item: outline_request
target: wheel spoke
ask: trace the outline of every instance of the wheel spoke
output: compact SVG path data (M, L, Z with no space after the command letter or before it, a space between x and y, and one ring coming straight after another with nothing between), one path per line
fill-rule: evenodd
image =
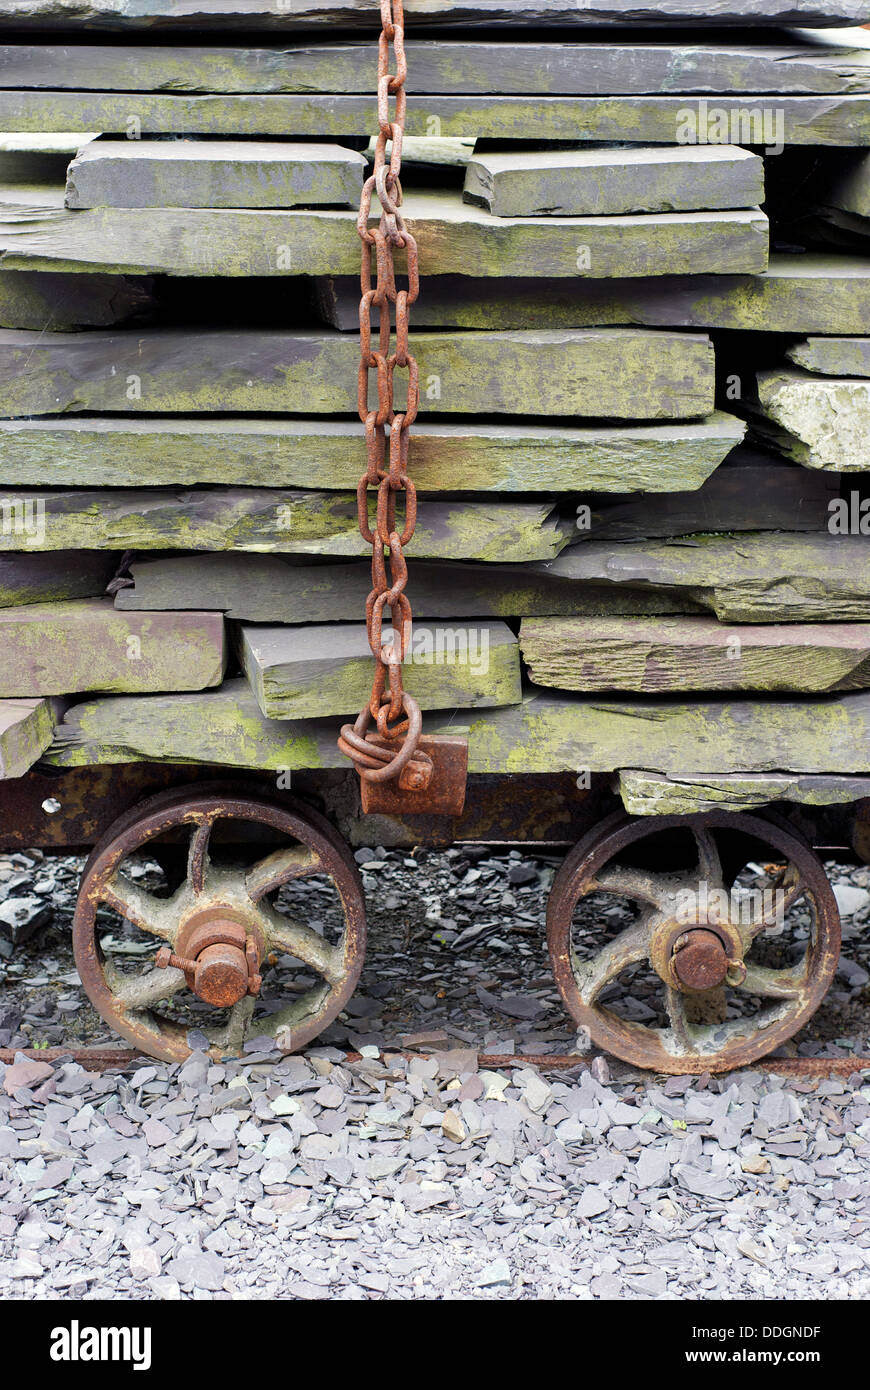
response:
M675 895L672 883L659 875L639 868L622 866L614 864L591 879L587 891L605 891L628 897L664 910Z
M268 893L288 882L322 870L322 862L318 854L303 844L278 850L253 865L246 874L246 887L249 895L254 902L258 902Z
M787 999L799 997L807 989L807 963L805 958L796 968L786 969L777 969L747 962L745 978L738 987L745 992L763 997Z
M629 965L648 959L649 938L648 919L645 915L641 920L617 936L588 961L577 961L575 965L575 977L582 1002L586 1007L591 1006L597 997L609 982L615 978Z
M772 889L763 891L773 892L772 906L765 911L762 903L762 911L753 917L748 926L747 931L752 938L762 931L777 926L781 926L786 914L805 893L805 887L803 878L795 866L790 864L773 885Z
M170 909L171 899L160 899L138 887L123 876L119 871L100 888L100 898L123 917L141 930L171 942L174 937L174 914Z
M187 985L183 971L171 968L155 969L147 975L123 976L119 971L113 971L113 982L110 982L115 998L122 1007L129 1010L142 1010L150 1008L161 1000L169 998Z
M209 865L208 850L212 827L211 817L205 817L193 830L190 840L187 877L195 895L201 894L204 889Z
M697 871L699 880L707 882L708 888L724 888L722 865L718 850L714 838L707 828L700 826L692 826L692 834L696 844L698 855Z
M256 1000L251 996L245 996L230 1008L225 1028L207 1030L207 1036L212 1044L224 1049L229 1053L240 1052L247 1037L253 1017Z
M695 1053L697 1049L693 1037L692 1029L687 1012L687 997L677 990L667 985L665 992L666 1007L670 1023L670 1031L681 1053Z
M294 956L313 969L331 984L337 984L345 975L344 953L340 947L334 947L311 928L281 915L267 902L261 901L258 906L267 936L267 943L269 948Z

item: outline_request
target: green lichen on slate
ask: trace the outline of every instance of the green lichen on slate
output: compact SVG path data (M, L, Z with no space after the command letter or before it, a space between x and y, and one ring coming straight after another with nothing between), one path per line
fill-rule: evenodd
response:
M78 335L0 331L0 410L8 417L95 412L130 414L343 414L357 417L358 342L332 331L288 333L264 329L201 331L154 329L144 333L98 332ZM707 335L636 329L607 328L493 333L426 333L414 341L423 399L437 413L478 415L484 399L488 414L599 417L637 421L709 417L714 405L714 353ZM406 387L405 374L396 378L395 408L402 408Z
M636 691L645 693L738 690L764 692L821 692L870 686L870 624L846 624L745 626L735 633L711 618L679 617L576 618L572 617L523 618L519 640L530 677L537 685L575 691Z
M612 45L585 41L581 31L569 43L513 34L493 44L470 33L422 39L407 37L408 93L462 95L496 93L534 95L636 93L828 93L867 92L866 52L845 47L713 43L701 33L678 33L671 41ZM107 92L228 93L358 93L361 70L372 52L370 36L322 44L307 38L294 45L244 47L206 46L187 36L172 46L113 44L77 46L78 64L70 65L68 47L43 41L38 49L11 47L3 54L2 75L5 88Z
M0 271L0 328L43 331L48 324L54 331L102 328L122 323L153 306L153 284L149 279L94 273L86 276L39 271L16 271L4 269Z
M518 706L467 713L460 722L469 728L469 772L518 773L565 771L613 772L623 767L639 767L675 776L771 771L849 773L870 773L870 695L863 693L842 696L769 700L600 700L593 697L536 696ZM335 720L280 721L264 719L246 681L228 681L219 690L195 695L121 697L87 702L71 708L58 732L48 760L63 766L134 760L200 761L263 769L343 766L335 741ZM428 720L430 732L456 732L456 718Z
M0 701L0 779L13 779L23 776L41 756L51 743L58 714L55 702L45 699L9 699Z
M854 254L809 252L794 254L773 252L767 270L754 274L708 274L654 275L644 278L576 279L572 281L538 281L528 278L484 278L456 275L440 276L437 296L424 296L414 305L414 324L425 328L502 329L617 325L738 330L812 334L864 334L870 321L870 260ZM356 329L358 313L358 278L335 275L317 280L318 305L323 319L349 333Z
M260 711L245 679L234 679L208 695L121 696L83 701L69 708L46 759L60 766L86 766L93 762L198 761L249 768L300 769L340 765L333 724L331 741L310 724L267 720Z
M115 557L97 552L69 551L56 551L49 554L31 550L10 553L8 549L0 550L0 609L99 596L104 593L116 567Z
M0 420L0 485L120 487L172 485L182 476L188 485L203 484L354 489L366 463L365 438L356 420L155 417L131 418L70 416L35 420ZM700 422L604 426L417 422L414 429L414 476L420 491L538 491L663 492L692 490L700 486L744 436L745 423L723 412L714 412Z
M669 777L636 769L623 769L618 774L617 787L626 811L632 815L686 815L721 809L739 812L781 802L820 806L849 804L870 796L870 779L850 776L816 775L794 776L774 773L758 775L725 774L718 778L709 776L690 778Z
M32 552L74 549L137 550L243 551L357 556L371 553L359 532L355 498L347 494L269 489L214 489L196 491L147 489L8 493L0 499L0 517L22 525L4 525L7 551ZM413 554L422 558L492 560L516 562L552 559L570 539L548 502L442 502L426 501L412 544Z
M209 276L325 276L358 274L359 252L353 248L356 216L352 211L152 208L144 219L140 208L99 208L75 211L52 206L44 190L34 189L31 207L0 204L0 246L4 267L11 270L100 271L110 274ZM756 274L766 269L768 252L768 220L759 209L746 210L580 218L499 219L461 202L458 190L410 193L402 209L409 229L419 243L420 260L430 276L460 273L481 276L557 277L565 280L676 274ZM145 98L141 100L208 102L209 98ZM0 90L0 127L8 94ZM254 102L294 100L281 98L251 98Z
M212 613L124 613L114 608L110 598L33 605L0 610L0 698L66 695L78 692L138 692L201 689L221 683L225 661L222 616Z
M356 715L371 697L372 659L364 624L263 627L242 626L238 646L240 660L263 713L272 719L303 719L332 715ZM521 697L519 650L514 636L504 624L490 622L473 624L426 624L414 622L403 666L405 686L424 710L517 704Z
M743 623L774 621L870 621L870 549L864 536L803 533L749 532L734 536L692 534L673 540L654 540L607 544L590 541L563 553L550 567L549 574L559 578L680 592L715 612L720 621Z

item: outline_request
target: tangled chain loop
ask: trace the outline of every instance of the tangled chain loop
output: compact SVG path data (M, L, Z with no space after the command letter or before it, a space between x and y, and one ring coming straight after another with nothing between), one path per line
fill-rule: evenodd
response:
M379 39L377 96L379 133L376 142L373 173L364 182L357 226L361 241L360 360L358 380L358 409L365 428L367 466L356 491L360 534L372 547L372 588L365 605L368 639L376 664L371 697L353 725L343 725L338 743L367 781L385 781L398 776L418 747L422 722L418 704L403 688L402 665L411 636L412 608L406 595L407 567L403 550L414 535L416 520L416 491L408 473L409 431L418 413L418 365L408 348L408 310L419 294L417 245L402 218L401 160L406 108L403 0L380 0L382 31ZM394 379L397 369L407 371L407 405L399 414L393 409ZM394 249L406 251L408 288L396 290ZM378 229L369 229L372 195L376 192L382 211ZM373 719L379 736L395 745L384 747L364 736ZM369 521L369 488L378 489L374 530ZM400 532L396 517L397 493L404 492L404 520ZM377 409L369 409L371 372L376 371ZM372 348L372 315L378 307L378 346ZM390 608L391 637L383 638L384 609ZM395 348L391 351L391 304L395 305ZM396 73L389 73L391 43L395 54ZM372 286L372 247L377 275ZM396 102L392 121L389 108L391 95ZM392 144L389 164L386 155L388 140Z

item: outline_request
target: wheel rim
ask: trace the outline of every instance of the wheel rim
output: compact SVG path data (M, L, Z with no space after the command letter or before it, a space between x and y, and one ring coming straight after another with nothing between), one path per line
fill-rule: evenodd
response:
M116 1031L147 1054L167 1061L183 1061L191 1052L186 1035L198 1022L182 1023L155 1010L159 1003L178 1001L191 986L181 968L147 969L150 958L137 973L122 973L101 949L97 911L104 903L165 949L192 941L202 921L239 927L265 964L278 953L292 958L317 975L317 982L291 1003L255 1021L256 998L249 993L225 1010L226 1021L204 1029L212 1056L240 1055L247 1037L269 1033L284 1051L296 1051L312 1040L337 1016L355 990L364 960L366 932L364 902L359 874L349 850L328 821L306 806L265 798L260 790L212 785L160 794L122 816L93 850L83 873L73 924L73 943L77 968L91 1003ZM329 878L336 889L342 917L341 939L333 945L308 925L281 915L271 901L283 887L314 876ZM139 850L151 851L161 835L188 829L187 872L180 886L166 899L140 888L122 871L126 861ZM294 842L244 865L228 867L214 863L210 854L216 826L224 820L247 823Z
M557 987L572 1018L594 1043L634 1065L673 1074L723 1070L751 1063L788 1039L814 1014L834 975L839 957L840 927L836 902L822 865L812 850L785 826L752 816L717 811L707 815L633 820L618 813L577 843L556 875L547 909L548 947ZM771 847L785 864L772 900L764 897L747 920L743 902L723 872L720 848L723 833ZM638 920L586 959L579 957L572 938L576 903L596 892L635 902ZM600 1000L630 968L653 970L663 995L666 1027L655 1027L620 1016ZM688 873L664 873L618 862L654 835L679 830L690 833L697 860ZM776 971L758 962L757 954L771 934L786 930L791 910L798 904L808 906L811 920L807 947L800 961ZM760 999L761 1008L727 1018L723 1003L735 1011L735 993L741 1009Z

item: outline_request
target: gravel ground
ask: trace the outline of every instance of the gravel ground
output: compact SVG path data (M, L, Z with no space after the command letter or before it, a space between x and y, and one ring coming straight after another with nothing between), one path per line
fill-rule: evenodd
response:
M567 1073L519 1065L496 1073L479 1068L478 1052L565 1052L577 1043L554 993L542 944L541 914L556 860L465 847L440 854L360 851L374 938L361 988L346 1016L304 1057L281 1057L268 1038L250 1039L244 1060L214 1064L198 1051L180 1068L147 1061L126 1076L88 1074L72 1063L17 1062L0 1071L0 1293L9 1298L543 1298L840 1298L870 1296L870 1080L788 1082L750 1070L724 1078L660 1078L590 1053ZM0 915L19 924L1 939L0 1044L16 1046L114 1040L77 988L67 934L79 864L31 854L0 858ZM786 1053L868 1053L869 871L828 865L844 915L844 963L822 1008ZM622 1003L628 1017L653 1018L657 1008L648 981L637 979ZM392 1051L413 1030L443 1031L436 1053L409 1058ZM323 886L314 884L305 908L329 933L332 907ZM139 941L115 919L105 927L134 962ZM580 948L594 926L591 916L577 925ZM345 1061L346 1044L365 1050L361 1062ZM21 943L27 910L38 931Z

